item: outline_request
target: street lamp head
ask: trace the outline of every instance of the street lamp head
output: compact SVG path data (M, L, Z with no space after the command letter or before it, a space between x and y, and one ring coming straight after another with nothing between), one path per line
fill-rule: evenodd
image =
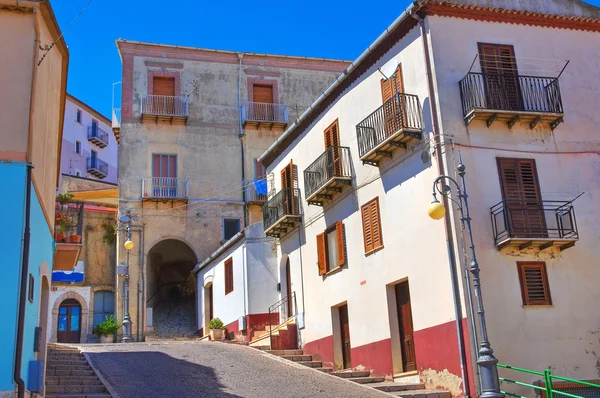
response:
M435 195L434 194L433 200L429 206L428 209L428 213L429 217L435 220L439 220L443 218L445 216L446 210L445 206L441 203L440 203Z
M134 242L130 240L127 240L124 244L124 246L126 250L130 250L133 249L134 245Z

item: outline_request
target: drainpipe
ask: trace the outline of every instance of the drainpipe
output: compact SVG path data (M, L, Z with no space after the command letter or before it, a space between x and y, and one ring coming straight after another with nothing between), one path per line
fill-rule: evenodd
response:
M26 186L25 213L25 220L23 240L22 259L19 301L17 335L16 353L14 367L14 379L18 387L18 398L24 398L25 394L25 383L21 376L21 370L23 351L24 330L27 295L27 288L29 268L30 234L31 186L31 175L32 165L27 163Z
M241 155L241 161L242 191L243 206L244 218L244 229L247 225L247 207L245 183L245 161L244 140L245 136L243 130L242 120L241 97L241 90L242 68L242 60L245 53L237 53L239 61L238 80L238 87L237 100L238 104L239 124L239 132Z
M469 377L467 369L467 359L466 350L464 344L464 333L462 321L463 318L456 261L454 247L454 237L451 219L452 212L446 212L444 219L448 258L452 283L452 289L454 309L455 312L459 354L464 393L465 398L471 397ZM446 175L445 170L441 145L441 138L438 121L438 114L431 62L427 34L423 18L415 13L411 15L418 20L424 51L429 96L433 130L435 141L435 153L438 160L438 171L439 175ZM451 208L445 195L442 195L445 208Z
M243 313L245 324L246 329L246 333L249 338L248 329L247 315L249 311L247 301L247 293L248 295L247 288L248 282L246 269L247 265L246 259L247 255L247 243L245 242L242 247L242 270L243 274L244 302L244 315Z

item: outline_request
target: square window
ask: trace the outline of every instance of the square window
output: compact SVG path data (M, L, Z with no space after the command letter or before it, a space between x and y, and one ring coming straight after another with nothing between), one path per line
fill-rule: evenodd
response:
M76 114L76 122L81 123L82 123L82 113L80 109L77 109Z
M550 294L545 262L517 262L519 274L519 280L521 289L523 304L525 306L532 305L551 306L552 302Z
M240 232L241 224L240 219L235 218L237 219L223 219L223 241L227 241Z
M76 153L81 155L81 143L80 141L76 141L75 146L75 151Z
M32 274L30 274L29 277L28 295L28 299L32 304L34 300L34 278Z

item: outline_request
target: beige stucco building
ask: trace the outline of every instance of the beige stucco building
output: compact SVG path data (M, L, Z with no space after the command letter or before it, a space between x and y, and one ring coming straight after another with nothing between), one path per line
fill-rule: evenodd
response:
M189 271L242 228L261 219L260 207L267 197L266 177L255 160L336 78L349 64L344 61L211 50L117 40L117 44L123 63L119 158L119 214L140 217L133 224L134 249L130 253L130 297L135 297L138 281L143 286L141 304L130 301L130 314L135 323L139 317L147 332L159 335L187 334L197 331L194 299L195 283ZM121 233L118 248L118 262L126 262L126 253L122 246L125 236ZM122 316L122 279L119 279L117 311ZM183 319L180 325L170 325L173 318Z
M434 179L442 173L457 179L460 156L466 168L466 182L490 341L498 360L503 364L585 380L598 379L599 318L595 303L599 302L598 242L600 214L595 199L600 193L597 173L599 162L597 95L600 79L596 66L600 52L600 9L580 1L424 0L413 3L296 124L287 130L259 160L275 175L275 194L263 207L265 233L279 238L279 263L281 284L291 281L291 288L281 289L280 298L292 291L296 295L301 346L306 354L319 354L325 363L338 368L364 368L399 381L421 380L427 387L448 389L455 396L479 394L476 361L481 329L473 333L477 304L471 313L472 284L464 281L471 262L467 236L455 211L448 210L445 221L432 221L427 214ZM542 381L539 376L500 369L501 376L529 383ZM534 390L505 383L501 388L525 396L535 396ZM460 348L457 329L465 336ZM450 198L458 200L454 186Z

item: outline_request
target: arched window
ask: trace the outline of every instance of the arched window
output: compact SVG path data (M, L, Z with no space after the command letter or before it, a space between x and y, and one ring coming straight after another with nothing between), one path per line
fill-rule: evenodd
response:
M94 302L93 325L94 328L108 317L111 315L114 315L114 293L110 291L96 291L94 294Z

